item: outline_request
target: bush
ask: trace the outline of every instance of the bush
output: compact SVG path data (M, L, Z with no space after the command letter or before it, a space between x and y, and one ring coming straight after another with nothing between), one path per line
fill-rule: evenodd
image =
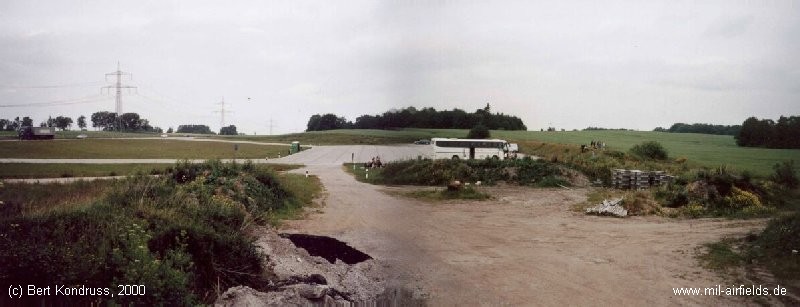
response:
M764 263L774 273L776 277L791 280L800 280L800 262L797 255L793 254L793 250L800 250L800 213L794 213L794 214L772 220L754 242L753 247L748 254L748 257L758 259L760 263Z
M728 208L732 208L739 209L751 207L759 207L763 206L758 196L752 193L733 187L729 196L726 196L722 202L727 205Z
M773 168L775 172L772 176L772 180L788 188L792 189L797 187L799 182L798 178L794 170L794 161L790 160L775 164Z
M656 160L667 160L668 156L666 149L659 143L655 141L649 141L633 146L630 150L631 154L642 158Z
M5 235L0 242L0 278L12 284L57 284L105 287L116 284L146 284L147 296L114 297L110 303L126 305L188 305L213 302L218 289L238 285L246 285L256 289L264 289L269 283L262 262L263 256L244 231L250 223L266 223L271 215L297 203L297 199L289 193L271 171L248 164L222 163L217 160L199 164L180 163L162 177L138 176L114 182L107 192L94 203L68 210L49 211L39 214L23 214L9 209L6 215L0 216L0 234ZM91 302L94 297L80 297L71 302L82 303Z
M474 126L469 132L466 138L471 139L487 139L491 137L489 129L485 126L481 124L477 124L479 125Z
M379 176L374 177L382 179L377 183L392 184L425 185L445 185L454 180L459 180L465 182L472 182L481 181L485 184L494 184L499 181L513 182L523 185L550 186L568 185L567 181L562 178L562 170L556 165L545 161L528 159L514 160L501 160L487 159L482 160L411 160L392 163L383 168ZM372 173L369 178L373 178Z

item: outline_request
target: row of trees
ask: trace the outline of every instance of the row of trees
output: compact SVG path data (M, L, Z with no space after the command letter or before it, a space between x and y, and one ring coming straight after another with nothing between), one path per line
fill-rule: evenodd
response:
M736 141L739 146L755 147L782 148L800 148L800 116L791 116L789 117L781 116L777 122L770 119L759 119L755 117L751 117L745 120L742 125L740 131L735 137Z
M0 119L0 130L7 131L15 131L22 127L29 126L33 126L33 122L32 118L26 116L21 119L17 116L14 120ZM54 118L50 117L45 121L40 122L40 127L55 127L64 130L69 130L72 126L73 122L72 118L64 116L58 116ZM86 125L85 116L78 117L78 126L85 129Z
M17 117L13 120L4 119L0 119L0 130L7 131L14 131L18 130L21 126L33 126L33 120L29 117L26 116L21 119Z
M488 103L485 108L479 109L472 113L458 109L438 111L433 108L425 108L418 110L413 107L389 111L379 115L363 115L356 118L355 122L348 121L343 117L336 116L335 114L313 115L307 125L307 131L316 131L338 129L380 129L413 128L463 129L468 129L480 124L492 130L526 130L527 128L520 118L502 113L491 113L490 107Z
M668 130L661 127L654 128L654 131L661 132L684 133L700 133L704 134L727 135L738 135L742 127L741 125L717 125L697 123L692 124L678 123L674 123Z
M90 119L93 127L106 131L148 132L162 132L160 128L151 126L148 120L140 117L138 113L125 113L118 117L116 113L104 111L100 111L92 114ZM71 117L65 116L50 117L38 125L41 127L55 127L63 131L72 129L73 124L77 124L78 128L82 130L86 128L88 123L86 116L80 115L75 122ZM29 117L18 118L17 116L14 120L0 119L0 130L9 131L14 131L25 126L33 126L33 120Z
M116 112L100 111L92 114L91 117L92 127L99 128L105 131L115 131L138 132L162 132L162 128L151 126L148 120L140 117L139 113L124 113L118 116Z
M204 125L199 125L192 124L188 125L179 125L177 131L175 132L180 133L185 133L206 134L214 134L209 127L210 126Z

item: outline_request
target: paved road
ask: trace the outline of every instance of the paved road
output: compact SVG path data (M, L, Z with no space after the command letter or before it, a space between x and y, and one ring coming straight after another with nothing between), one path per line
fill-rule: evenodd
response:
M419 156L426 156L429 152L431 147L419 145L403 145L393 146L371 145L338 145L334 146L316 146L296 154L276 159L250 159L254 163L300 164L311 165L338 165L351 161L351 157L357 162L367 162L373 157L379 157L383 162L388 162L406 159L415 159ZM13 158L0 158L0 163L48 163L71 164L151 164L158 163L171 164L180 160L176 159L35 159ZM247 161L248 159L235 159L240 163ZM204 159L195 159L191 162L202 162ZM234 159L223 159L224 162L229 162Z
M420 156L428 156L431 152L430 146L418 145L396 145L392 146L384 145L336 145L334 146L317 146L299 153L278 159L270 159L271 163L303 164L308 165L341 165L352 161L357 162L366 162L370 160L374 157L380 157L381 161L386 162L411 159L416 159Z
M141 137L139 138L134 137L130 138L89 138L89 140L168 140L187 141L210 142L219 142L226 143L247 144L264 145L283 146L291 146L287 143L265 142L242 140L236 140L214 139L206 138L184 137L171 137L167 138L153 137ZM59 139L47 140L50 141L76 141L74 142L86 141L83 139L69 138L71 139ZM21 142L17 139L2 139L0 142ZM302 144L305 147L311 147L311 145Z

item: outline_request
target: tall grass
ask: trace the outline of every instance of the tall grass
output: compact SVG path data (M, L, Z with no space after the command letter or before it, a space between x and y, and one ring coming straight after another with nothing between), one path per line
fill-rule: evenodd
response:
M83 285L87 287L109 287L119 284L146 285L146 296L102 297L103 301L114 304L189 305L212 302L222 289L235 285L246 285L261 290L269 284L270 273L262 265L263 256L244 231L251 225L271 222L275 217L310 202L312 196L306 195L319 189L314 181L302 182L296 177L281 177L269 169L257 167L251 163L239 164L211 161L202 164L178 163L161 177L137 176L110 182L104 190L95 190L85 183L69 185L64 195L79 194L84 191L93 192L92 197L70 201L82 205L58 210L52 209L60 204L37 187L24 187L32 195L40 195L25 205L3 207L4 213L0 218L0 279L12 284L50 284ZM99 298L90 296L63 298L78 303L87 303ZM0 196L22 195L18 192L6 193L6 185ZM9 203L17 203L20 198L9 197Z

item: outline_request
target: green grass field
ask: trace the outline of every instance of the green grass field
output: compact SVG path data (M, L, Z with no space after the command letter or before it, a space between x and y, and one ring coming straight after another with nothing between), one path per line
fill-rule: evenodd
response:
M532 132L510 131L492 131L494 137L512 140L538 141L552 143L577 144L588 144L593 140L605 142L610 149L622 151L626 151L634 145L647 141L656 141L662 144L667 150L672 159L683 157L687 158L690 162L710 167L725 165L739 171L747 170L759 175L766 175L772 173L772 166L780 161L796 160L796 167L800 172L800 149L776 149L741 147L737 146L732 136L716 135L631 131L586 131L564 132Z
M276 157L279 153L285 155L288 148L287 146L272 146L252 144L239 144L238 151L234 151L234 143L212 142L182 141L168 139L146 140L129 139L125 140L115 139L86 139L82 140L19 141L0 141L0 158L56 158L73 159L82 158L111 159L115 158L148 159L166 158L173 159L209 159L216 158L227 159L235 157L240 158L262 159L266 157Z

